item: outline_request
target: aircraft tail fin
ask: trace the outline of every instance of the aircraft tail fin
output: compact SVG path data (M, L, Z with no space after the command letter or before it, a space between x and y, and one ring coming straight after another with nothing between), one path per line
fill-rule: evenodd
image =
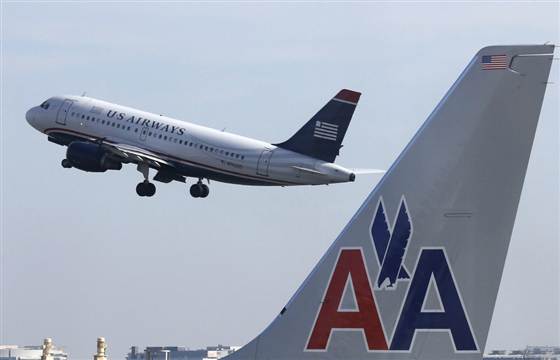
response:
M297 132L288 140L274 145L289 150L329 162L333 162L338 154L355 109L361 95L361 93L346 89L343 89L320 110Z
M480 360L484 350L516 214L552 60L553 46L547 45L523 46L490 46L479 51L359 209L282 311L258 337L226 359L278 360L283 359L319 359Z

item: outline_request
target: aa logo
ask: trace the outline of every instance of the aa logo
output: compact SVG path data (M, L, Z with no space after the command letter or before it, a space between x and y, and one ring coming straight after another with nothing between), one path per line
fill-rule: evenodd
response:
M363 248L341 248L330 278L306 346L306 351L327 351L329 343L338 331L360 331L363 335L365 345L368 351L410 351L418 332L447 332L456 352L478 352L478 348L451 268L444 247L424 247L416 254L407 254L409 244L413 239L413 224L404 195L391 227L387 217L383 200L380 199L372 221L371 230L371 240L376 259L365 259ZM404 299L396 298L402 305L392 334L387 334L384 329L388 328L382 322L376 300L368 270L368 262L373 260L378 262L379 271L374 278L375 291L390 291L401 285L408 287ZM425 306L431 284L436 291L440 305L437 310L429 309ZM355 309L343 309L342 304L346 288L353 292L355 303ZM405 266L404 262L407 257L416 255L416 266L411 274Z

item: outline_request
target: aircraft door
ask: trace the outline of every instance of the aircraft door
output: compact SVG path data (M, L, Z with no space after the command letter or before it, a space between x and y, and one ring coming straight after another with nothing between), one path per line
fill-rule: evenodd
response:
M269 171L270 160L274 151L267 149L265 149L261 154L258 161L257 168L257 174L260 175L267 176L269 175L268 171Z
M140 133L140 139L141 141L145 141L147 137L148 131L148 126L143 126Z
M66 121L69 110L73 103L73 101L71 100L64 100L58 111L56 119L56 123L64 125L66 125Z

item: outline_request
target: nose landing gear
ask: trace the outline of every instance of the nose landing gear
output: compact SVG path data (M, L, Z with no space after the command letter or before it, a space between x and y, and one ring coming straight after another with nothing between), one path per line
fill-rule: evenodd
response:
M192 197L197 198L206 198L209 194L209 188L205 183L204 185L200 179L196 184L193 184L190 188L190 193Z
M72 168L72 165L69 160L65 158L61 162L61 166L64 168Z

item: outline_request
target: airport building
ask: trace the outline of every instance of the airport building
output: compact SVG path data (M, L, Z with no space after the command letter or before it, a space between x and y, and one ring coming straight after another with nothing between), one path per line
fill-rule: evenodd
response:
M31 346L3 345L0 345L0 360L40 360L42 356L43 352L43 345ZM50 355L52 360L67 360L68 357L64 350L53 346L50 350Z
M219 345L217 346L210 346L205 349L200 349L192 350L185 347L177 346L158 346L146 347L143 352L139 352L138 346L133 346L127 355L126 360L211 360L220 359L234 352L240 348L239 346L229 346ZM560 347L548 346L529 346L524 349L516 350L494 350L484 355L482 360L520 360L524 359L531 360L560 360Z
M538 360L560 360L560 347L556 346L528 346L527 348L520 350L494 350L488 353L483 356L483 360L519 360L523 359Z
M177 346L160 346L146 347L143 352L139 352L138 346L132 346L130 351L127 355L126 359L129 360L211 360L220 359L234 352L240 348L239 346L230 346L218 345L216 346L210 346L205 349L200 349L192 350L185 347Z

